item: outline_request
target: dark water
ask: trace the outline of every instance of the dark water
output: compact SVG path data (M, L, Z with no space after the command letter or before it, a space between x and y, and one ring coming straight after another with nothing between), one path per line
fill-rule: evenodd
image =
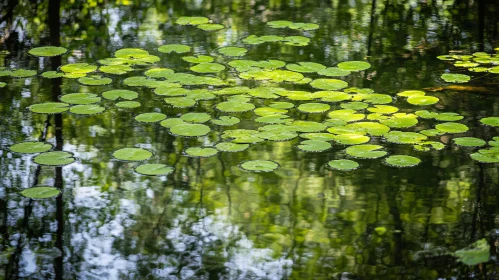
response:
M447 145L444 150L422 153L403 145L387 145L390 152L414 155L423 160L422 164L414 168L398 169L383 165L380 160L359 160L362 168L351 172L336 172L323 167L329 160L344 157L341 146L319 154L303 153L295 148L298 140L257 144L241 153L222 153L214 157L200 159L183 156L182 151L189 146L211 145L220 141L220 131L194 140L181 140L169 134L165 127L137 123L131 118L139 113L157 111L172 116L189 111L203 110L215 114L214 103L204 102L194 109L170 109L148 89L139 89L142 108L126 111L113 109L99 115L84 117L68 114L50 116L28 113L28 105L52 100L63 93L78 92L98 93L115 88L126 88L119 76L111 86L82 86L72 79L14 78L0 77L7 85L0 92L0 279L386 279L497 279L496 243L499 239L498 164L479 164L469 158L470 149ZM182 43L192 46L196 54L207 54L221 45L241 45L240 39L252 34L294 35L293 31L267 28L265 22L279 19L319 23L321 29L304 33L312 39L308 47L294 47L278 44L252 45L246 59L278 59L289 62L312 61L332 66L342 61L367 59L373 66L363 74L348 76L350 86L371 88L378 92L392 95L403 90L443 87L439 76L450 66L434 58L451 50L492 52L499 44L499 5L494 1L379 0L283 1L133 1L49 1L1 0L0 5L0 50L7 50L10 54L0 54L0 66L48 71L66 63L91 62L111 56L116 50L125 47L141 47L162 58L158 65L187 71L189 65L155 50L165 43ZM489 139L499 135L497 129L478 125L478 117L499 115L498 76L479 77L461 88L438 90L438 110L460 113L465 116L463 122L474 129L464 135ZM17 142L40 139L53 143L57 149L73 152L79 161L64 167L40 167L32 162L32 156L9 153L8 147ZM118 148L134 146L151 149L156 154L151 162L169 164L176 168L173 175L159 177L142 176L133 171L134 163L119 162L110 157ZM486 264L471 266L461 264L448 254L486 237L491 246L491 260ZM179 16L205 16L229 28L212 33L172 24ZM49 185L64 189L62 197L33 201L22 197L19 191L36 185ZM273 173L251 173L240 170L238 164L247 159L266 159L280 162L281 168ZM26 54L29 49L42 45L61 45L72 50L61 58L41 59ZM241 119L253 119L252 113L240 114ZM448 144L453 136L442 136L440 140ZM377 233L375 228L386 228L385 233Z

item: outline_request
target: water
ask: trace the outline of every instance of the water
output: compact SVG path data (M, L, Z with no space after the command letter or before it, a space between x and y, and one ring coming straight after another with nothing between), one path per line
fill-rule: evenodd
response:
M131 89L122 83L123 77L110 75L115 80L110 86L82 86L73 79L13 78L0 77L8 85L0 90L0 278L55 279L456 279L472 278L495 279L498 220L498 164L479 164L468 156L474 150L451 145L452 134L436 138L448 145L441 151L417 152L409 145L384 144L390 153L413 155L423 160L418 167L401 169L386 166L379 160L358 160L362 168L349 172L333 171L323 166L330 160L345 157L342 146L334 145L332 150L321 153L304 153L295 148L299 140L259 143L240 153L222 153L210 158L192 158L181 155L184 148L219 143L221 127L208 136L194 139L178 139L158 124L143 124L132 120L135 115L147 112L163 112L170 117L191 111L203 111L219 117L214 101L206 101L191 109L170 109L150 89L138 88L141 107L129 111L116 109L111 101L103 101L106 112L92 116L31 114L26 108L32 104L55 100L59 95L74 92L98 93L115 88ZM350 85L392 95L404 90L432 88L441 100L435 107L438 111L459 113L466 117L461 122L474 129L464 135L488 140L499 135L496 128L479 125L478 118L499 115L497 76L476 74L477 79L461 87L448 88L439 77L446 70L455 68L435 58L455 49L467 53L482 51L491 53L498 45L498 5L493 1L248 1L133 1L121 0L105 4L94 1L57 2L53 1L10 1L0 3L0 50L8 50L10 54L0 54L0 66L48 71L66 63L90 62L109 57L119 48L140 47L162 58L156 67L169 67L178 72L188 71L189 64L180 60L178 55L165 55L155 51L161 44L180 43L192 46L195 54L208 54L221 45L241 45L251 50L244 59L279 59L287 62L310 61L332 66L342 61L367 59L372 65L369 70L346 78ZM302 33L312 39L308 47L294 47L281 44L243 45L239 39L252 35L298 35L295 31L268 28L263 22L282 19L320 24L320 30ZM40 139L53 143L56 149L74 153L78 162L62 167L38 166L32 162L33 156L10 153L7 147L18 142ZM123 147L143 147L155 152L150 163L163 163L176 167L173 175L156 177L138 175L133 169L137 164L114 160L110 154ZM484 237L491 245L492 258L486 265L469 266L460 263L448 254L464 247ZM229 28L212 33L172 24L179 16L205 16ZM36 185L48 185L63 189L63 196L44 200L30 200L19 195L22 190ZM241 161L263 159L277 161L282 167L273 173L250 173L237 168ZM65 46L71 51L60 59L40 59L26 54L33 47L50 44ZM240 127L251 129L254 115L250 112L236 115L243 120ZM402 98L394 106L410 109ZM421 121L417 128L431 127L431 122ZM320 120L293 113L294 118ZM295 86L296 90L311 90L305 86ZM372 143L384 143L378 136ZM269 103L260 99L258 106ZM250 87L256 82L243 82Z

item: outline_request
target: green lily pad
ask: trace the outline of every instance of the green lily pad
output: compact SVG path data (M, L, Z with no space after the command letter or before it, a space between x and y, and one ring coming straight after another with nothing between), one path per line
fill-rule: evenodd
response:
M339 135L336 135L334 140L338 143L344 145L357 145L366 143L370 141L370 137L360 134L343 134Z
M164 101L165 103L170 105L176 108L185 108L192 107L196 105L196 101L193 99L185 97L172 97L168 98L165 98Z
M48 152L42 153L34 157L33 160L36 163L42 165L57 166L61 166L70 164L74 162L75 160L72 153L61 151L54 151L52 152Z
M180 118L186 122L197 123L204 123L210 120L211 118L212 117L208 114L206 113L187 113L183 115Z
M184 123L186 124L181 124L175 125L170 128L170 132L174 135L176 136L187 137L199 137L207 135L211 130L208 126L201 124L192 124Z
M480 119L480 122L483 124L490 126L495 126L495 127L499 126L499 117L486 117L488 118L484 118Z
M421 162L421 160L415 157L404 155L393 155L384 159L384 161L387 165L397 167L413 167L417 165Z
M87 93L71 93L73 94L62 95L60 99L61 101L66 103L78 105L82 105L96 103L101 101L101 98L95 94Z
M31 49L28 53L35 56L46 57L60 56L60 55L64 54L68 51L66 48L60 47L50 46L46 46L44 47L38 47Z
M167 44L169 45L164 45L159 47L158 50L160 52L168 54L173 52L174 53L180 53L178 54L186 53L190 51L191 51L191 47L186 45L178 44Z
M37 153L46 152L52 149L52 145L48 143L42 142L23 142L21 143L15 144L9 147L9 149L13 152L27 154L32 154Z
M92 75L94 76L83 77L78 79L78 82L84 85L107 85L112 83L112 79L110 78L104 77L97 75Z
M458 123L450 122L446 122L444 123L438 124L434 127L438 130L442 131L446 133L462 133L468 131L469 129L466 125Z
M29 77L34 76L37 74L37 71L33 70L19 69L16 70L11 72L10 75L11 77L20 78L25 78Z
M215 31L220 30L224 28L225 28L225 26L221 24L216 24L208 23L206 24L201 24L197 25L197 28L201 29L205 31Z
M198 56L186 56L182 57L183 60L192 63L210 63L214 61L214 58L210 56L200 55Z
M384 136L387 141L387 142L399 144L417 144L427 139L427 136L419 133L413 132L391 131L387 133Z
M120 99L131 100L135 99L138 97L138 93L136 91L126 90L112 90L104 92L103 91L102 96L105 98L111 100L116 100L122 98Z
M166 115L161 113L144 113L136 116L134 119L139 122L150 123L154 123L159 122L165 119L166 119Z
M54 197L59 195L61 191L58 189L53 187L45 186L40 186L38 187L34 187L26 189L24 189L21 193L23 196L28 198L35 199L42 199Z
M242 162L239 166L240 168L246 171L257 172L270 172L274 171L280 167L279 164L273 161L265 160L250 160L252 161L248 161Z
M60 113L65 112L69 109L69 105L65 103L55 102L45 102L47 103L42 103L31 105L29 108L30 111L35 113L50 114L56 114Z
M190 147L184 151L186 155L193 157L210 157L216 155L218 152L218 150L214 148L208 147Z
M211 122L212 123L216 125L223 126L231 126L240 123L240 119L236 117L228 116L221 116L217 119L212 119Z
M208 18L204 17L196 17L182 16L177 19L176 24L183 25L196 25L205 24L209 23L210 20Z
M306 103L298 106L298 110L305 113L323 113L329 110L330 109L330 105L321 103Z
M344 70L336 67L330 67L317 71L318 74L323 76L334 77L342 77L351 74L351 71Z
M306 152L320 152L324 151L329 150L332 146L329 142L316 140L305 140L300 143L297 147L299 149Z
M465 83L470 81L471 79L471 77L467 75L463 74L451 74L445 73L447 74L442 74L441 77L444 81L451 83Z
M100 113L106 110L105 109L105 108L101 106L93 104L89 104L91 105L79 105L73 106L70 108L70 112L74 114L85 115L91 115Z
M345 152L349 155L356 158L368 159L372 159L384 157L387 153L386 151L382 150L384 146L377 145L363 144L365 145L361 145L351 146L347 148L346 148Z
M240 47L234 47L228 46L230 47L224 47L217 49L217 51L218 53L226 56L237 57L244 56L248 51L247 49Z
M292 71L304 73L314 73L327 68L323 65L318 63L310 62L299 62L296 64L287 64L286 67L287 69Z
M249 149L249 144L242 144L227 142L220 142L222 143L218 143L215 147L220 151L227 152L240 152L246 150L248 147Z
M358 169L360 165L356 162L352 160L342 159L338 160L332 160L327 163L328 167L329 167L332 169L342 171L350 171Z
M140 174L152 176L159 176L166 175L170 174L174 172L175 168L164 164L143 164L141 165L140 165L135 168L135 172L139 173Z
M251 103L238 102L234 101L225 101L227 102L222 102L216 105L216 109L222 112L230 113L243 112L250 111L254 109L255 109L255 105Z
M342 70L349 71L360 71L365 70L370 68L372 66L368 63L363 61L345 61L347 62L343 62L339 63L337 67Z
M348 83L344 81L335 79L316 79L311 82L310 85L315 88L326 90L339 90L348 87Z
M458 250L454 253L458 260L463 263L467 265L472 266L488 262L490 257L490 246L485 238L484 238L472 244L467 248Z
M152 157L153 153L145 149L139 148L124 148L114 151L112 155L115 159L116 159L124 161L143 161L147 160Z
M190 68L190 70L200 73L217 73L222 71L225 70L225 66L221 64L215 63L200 63Z
M430 96L410 96L409 98L408 96L407 102L413 105L417 105L421 106L432 105L438 102L440 100L436 97Z
M61 71L66 72L64 73L80 74L84 74L96 71L98 68L97 66L88 64L89 63L73 63L75 64L70 64L64 65L60 67Z
M123 101L116 103L115 106L120 108L127 109L137 108L141 106L141 104L139 102L135 101Z

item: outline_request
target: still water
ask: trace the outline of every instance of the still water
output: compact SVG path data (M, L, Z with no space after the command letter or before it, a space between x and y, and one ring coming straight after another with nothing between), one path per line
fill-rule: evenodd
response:
M479 125L478 118L499 115L499 76L474 73L472 82L451 88L439 76L455 67L435 58L453 51L493 53L499 45L499 5L494 1L380 0L184 1L108 1L0 1L0 67L50 71L64 64L82 62L97 64L97 60L109 58L120 48L141 48L162 59L153 65L137 67L132 75L104 75L114 79L110 85L86 86L67 78L47 79L37 76L26 78L0 77L7 84L0 91L0 279L458 279L497 279L496 243L499 239L498 165L477 163L468 156L474 149L452 145L453 134L434 138L447 145L440 151L421 152L408 145L387 144L382 137L372 137L370 144L382 144L389 153L415 156L423 162L409 169L388 166L378 159L356 159L361 168L346 173L325 167L330 160L346 158L343 145L334 144L331 150L311 154L295 148L301 140L260 142L237 154L222 152L207 158L189 157L182 153L187 147L212 146L225 140L221 136L226 127L216 127L206 136L194 138L175 137L163 125L139 123L133 118L140 113L161 112L172 118L190 112L208 112L213 118L229 114L242 119L237 128L255 129L253 112L223 114L213 108L220 100L201 101L194 107L183 109L169 107L150 88L125 86L123 80L151 68L163 67L189 73L190 64L180 59L181 55L159 53L158 47L165 44L184 44L192 47L191 55L211 55L220 46L242 46L249 50L244 59L318 62L329 67L348 60L368 61L373 67L343 78L351 87L366 88L396 97L396 93L406 90L425 90L441 100L432 110L460 113L471 130L458 135L489 139L499 135L497 128ZM49 115L32 113L27 109L31 104L54 101L63 94L82 92L99 94L112 89L131 89L139 92L140 108L121 110L108 100L101 101L107 111L89 117L68 113ZM25 141L48 141L56 150L74 153L77 162L61 167L34 164L33 156L9 152L10 145ZM133 170L140 163L119 161L112 157L113 152L124 147L146 148L155 154L147 163L162 163L176 168L169 176L143 176ZM449 254L485 237L491 246L491 258L487 264L467 266ZM299 47L278 43L246 46L241 40L251 35L305 36L311 39L307 46ZM203 16L226 27L214 32L173 24L180 16ZM57 197L35 201L21 196L21 190L40 185L58 187L63 193ZM246 172L239 167L240 162L262 159L277 162L281 168L269 173ZM264 23L275 20L317 23L320 29L300 32L294 30L270 28ZM38 58L27 53L31 48L48 45L65 46L70 52L56 58ZM306 121L324 121L320 117L291 112L293 119ZM263 83L238 79L234 83L253 88ZM393 104L402 110L410 108L403 98L395 98ZM228 70L211 76L230 80L236 77ZM287 85L288 90L314 91L306 85ZM431 122L420 121L416 130L433 127ZM257 107L267 106L269 100L256 100Z

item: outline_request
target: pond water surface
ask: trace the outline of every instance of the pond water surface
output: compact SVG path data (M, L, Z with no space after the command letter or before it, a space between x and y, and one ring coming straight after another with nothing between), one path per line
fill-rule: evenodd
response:
M208 0L190 1L106 1L0 0L0 67L35 70L40 74L70 63L97 63L123 48L141 48L161 59L153 64L134 67L134 71L121 75L102 74L113 79L110 85L86 86L71 78L48 79L39 75L26 78L0 77L7 84L0 91L0 279L420 279L497 279L496 245L499 240L499 175L497 163L480 163L469 158L476 149L455 146L453 137L473 136L488 141L499 135L498 128L481 125L479 118L499 116L499 75L467 72L435 57L455 51L465 54L480 52L494 53L499 44L499 5L494 1L342 0L250 1ZM243 59L258 61L272 59L288 63L317 62L331 68L344 61L368 61L371 68L338 78L355 87L389 95L400 112L411 113L420 109L459 113L469 132L431 137L446 146L440 150L418 151L411 145L396 145L374 135L368 143L382 145L389 154L415 156L422 162L411 168L390 167L380 159L354 159L361 167L352 171L339 171L326 167L330 160L351 159L344 151L347 146L332 142L332 148L318 153L299 150L300 136L287 141L261 141L240 152L222 152L210 157L188 157L183 152L190 147L212 147L225 140L223 132L232 129L258 129L254 112L224 113L214 107L231 96L220 95L187 108L171 107L148 87L130 87L123 82L127 77L143 75L144 70L162 67L193 74L192 65L180 58L186 55L210 55L227 69L209 76L250 88L265 86L312 92L319 91L306 84L274 83L241 79L227 63L235 58L222 57L214 51L221 46L240 46L248 50ZM116 88L137 91L140 108L118 109L114 101L103 99L99 104L107 109L96 115L60 114L34 114L27 109L32 104L57 101L61 95L80 92L99 94ZM230 127L210 125L209 135L192 138L177 137L160 124L137 122L133 117L150 112L164 113L170 119L192 112L206 112L213 118L233 115L242 121ZM9 146L26 141L45 141L54 145L54 150L74 153L76 162L63 166L37 165L33 156L11 152ZM145 176L133 170L142 163L116 160L112 155L117 149L139 147L154 153L147 163L165 164L175 168L168 176ZM465 265L450 254L484 237L491 246L489 262L478 265ZM311 39L307 46L293 46L278 42L252 45L240 41L251 35L304 36ZM416 108L396 94L408 90L423 90L440 100L434 105ZM182 16L204 16L226 28L210 32L174 23ZM46 199L31 199L21 196L23 189L43 185L61 189L62 195ZM307 31L271 28L265 23L277 20L317 23L320 29ZM247 172L239 164L249 160L268 160L280 164L274 172ZM43 58L27 54L31 48L52 45L69 49L63 56ZM447 84L439 76L448 71L472 75L471 83ZM327 114L306 114L294 108L287 113L293 120L324 122ZM161 53L157 47L167 44L182 44L193 47L189 54ZM309 102L280 97L276 99L252 98L250 103L262 108L276 101L291 102L293 106ZM433 128L437 121L421 119L415 127L392 130L417 131ZM221 87L197 85L183 88L213 91ZM330 103L332 110L341 109L339 103ZM303 74L316 80L318 74ZM236 104L248 101L235 98Z

